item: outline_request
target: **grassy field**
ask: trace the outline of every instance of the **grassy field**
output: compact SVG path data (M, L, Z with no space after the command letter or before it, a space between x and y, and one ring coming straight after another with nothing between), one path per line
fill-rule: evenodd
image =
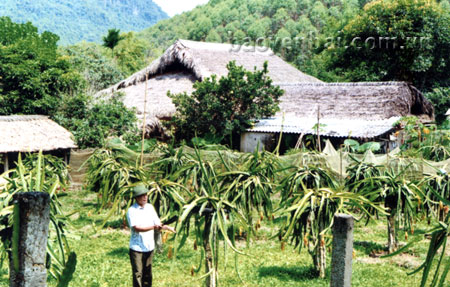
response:
M96 231L95 225L102 221L102 216L95 213L95 195L80 191L75 191L62 199L68 212L78 210L79 212L72 216L74 227L70 241L78 257L78 264L71 286L106 287L131 286L131 269L128 256L129 231L122 228L122 221L118 219L111 221L106 228ZM276 230L276 222L263 222L263 225L249 249L243 241L238 244L246 254L236 258L241 281L235 269L235 256L231 249L221 251L222 260L219 269L219 286L306 286L310 287L321 286L329 286L329 269L326 279L317 279L312 268L312 260L306 250L302 250L300 254L288 245L282 252L278 239L272 237ZM424 260L427 249L427 242L423 241L407 253L391 258L379 258L378 254L383 250L386 242L386 228L384 218L366 225L362 222L358 222L355 229L354 256L352 286L376 287L385 286L419 286L421 273L409 277L407 273L412 271ZM174 259L168 259L168 249L171 243L166 243L162 254L157 254L154 259L154 286L202 286L203 281L201 277L203 270L191 277L191 267L199 265L200 251L193 251L193 241L189 239L187 243ZM0 273L0 286L8 286L8 271L4 263ZM423 234L428 227L424 224L417 224L416 235ZM49 280L49 286L56 286L54 280ZM404 233L400 231L399 238L404 239ZM447 282L450 287L450 275Z

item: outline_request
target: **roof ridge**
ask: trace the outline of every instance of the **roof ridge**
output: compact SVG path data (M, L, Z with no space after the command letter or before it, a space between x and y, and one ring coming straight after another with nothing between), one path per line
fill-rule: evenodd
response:
M28 121L37 120L42 120L49 119L49 117L44 115L7 115L5 116L0 116L0 121L5 122Z
M335 82L329 83L313 82L309 82L287 83L277 82L273 84L275 84L279 86L331 86L396 86L409 85L409 83L402 81L382 81L378 82Z

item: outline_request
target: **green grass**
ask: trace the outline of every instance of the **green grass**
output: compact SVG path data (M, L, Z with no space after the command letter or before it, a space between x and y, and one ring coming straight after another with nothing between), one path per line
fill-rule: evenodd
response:
M70 240L71 245L78 257L78 264L71 286L102 287L109 286L114 287L131 286L131 270L128 254L129 231L121 228L122 222L119 217L109 222L108 227L96 232L94 225L100 223L103 217L95 213L95 195L80 191L76 191L63 198L67 211L78 210L77 214L72 216L74 228ZM259 230L257 236L248 249L244 241L237 243L246 254L238 257L238 269L243 282L241 282L235 268L235 254L228 248L225 253L222 247L219 269L219 286L306 286L310 287L329 286L329 268L326 279L317 279L312 268L312 261L305 249L300 254L288 245L282 252L278 239L272 237L276 230L277 222L263 222L263 228ZM421 273L411 276L407 275L425 259L428 241L424 241L415 246L408 253L389 258L371 257L383 250L386 243L386 229L384 217L379 220L370 222L367 226L362 222L356 223L354 238L354 253L352 286L374 287L387 286L419 286ZM175 259L167 259L167 250L171 242L166 243L164 253L154 256L154 286L203 286L202 276L204 269L194 276L190 274L191 266L197 266L200 258L200 251L193 251L193 241L190 238ZM4 263L0 273L0 286L8 286L8 269ZM416 235L421 236L428 227L426 224L417 224ZM55 281L50 278L49 286L56 286ZM399 239L404 240L404 233L400 232ZM329 267L331 254L327 254ZM450 287L450 275L447 281Z

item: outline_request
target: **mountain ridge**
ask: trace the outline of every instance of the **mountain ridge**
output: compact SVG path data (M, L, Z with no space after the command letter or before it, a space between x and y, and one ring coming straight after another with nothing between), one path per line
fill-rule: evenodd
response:
M101 42L102 36L106 35L108 29L115 28L119 29L123 32L143 30L163 19L167 19L168 15L153 1L145 0L82 0L78 1L66 0L59 0L55 1L45 0L2 0L0 7L0 16L9 16L13 21L22 23L27 22L31 22L38 28L40 32L49 31L54 33L60 36L60 45L73 44L84 40L90 42Z

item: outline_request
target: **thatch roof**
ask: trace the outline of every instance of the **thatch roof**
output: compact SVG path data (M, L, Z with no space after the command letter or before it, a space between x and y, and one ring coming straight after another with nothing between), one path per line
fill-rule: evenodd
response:
M404 82L362 82L360 83L316 83L280 84L281 88L285 90L285 94L281 99L280 107L281 111L287 115L305 118L317 118L317 112L319 106L320 108L320 117L338 119L382 120L391 118L411 115L415 115L427 120L432 120L434 116L434 110L432 105L416 88L409 84Z
M274 118L261 120L252 128L247 131L253 132L276 133L283 131L285 133L310 134L316 134L316 130L312 127L317 124L319 111L319 122L323 125L320 132L323 136L336 137L373 138L384 135L394 130L393 124L403 116L415 115L425 121L433 120L433 108L430 102L414 87L404 82L363 82L361 83L315 83L279 84L286 91L281 99L280 106L281 111Z
M24 152L49 151L59 149L77 148L75 144L71 138L72 137L71 133L56 123L45 116L33 115L25 115L21 116L0 116L0 153L17 152Z
M236 61L236 65L244 66L247 70L262 69L264 62L268 62L269 75L274 83L279 82L295 83L300 82L320 82L319 80L303 73L277 56L269 49L258 47L249 47L243 46L239 49L234 45L228 44L197 42L185 40L178 40L158 59L151 63L148 67L111 87L99 92L96 96L104 94L109 95L116 92L123 92L125 96L124 103L129 107L133 107L137 109L138 114L143 113L144 108L145 80L148 76L147 89L147 112L152 117L161 118L170 117L175 112L175 108L167 94L168 91L175 93L186 92L190 93L194 82L209 77L214 74L219 77L227 75L226 65L231 61Z

